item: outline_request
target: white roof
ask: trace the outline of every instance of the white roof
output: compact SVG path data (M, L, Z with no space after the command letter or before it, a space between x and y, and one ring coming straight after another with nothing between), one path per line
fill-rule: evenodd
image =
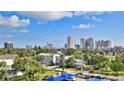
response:
M73 56L65 56L65 60L71 58Z
M47 53L40 53L39 55L47 56L51 56L53 54Z
M16 57L16 55L0 55L0 60L6 59L4 60L11 59L15 59Z
M41 53L38 55L49 56L53 56L51 55L60 56L59 54L55 54L49 53Z

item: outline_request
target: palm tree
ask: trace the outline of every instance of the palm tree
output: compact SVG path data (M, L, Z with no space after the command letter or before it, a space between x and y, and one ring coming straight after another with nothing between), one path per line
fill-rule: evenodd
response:
M61 60L60 60L62 67L62 74L63 74L65 67L65 56L63 52L60 57L61 57Z
M83 70L84 60L83 53L81 56L81 69L83 75Z

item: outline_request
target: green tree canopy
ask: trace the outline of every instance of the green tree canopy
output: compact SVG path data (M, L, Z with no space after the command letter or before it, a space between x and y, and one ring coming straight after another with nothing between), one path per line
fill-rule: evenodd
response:
M44 73L45 71L45 70L41 64L31 59L27 58L17 58L14 62L13 66L12 64L13 69L17 71L21 71L25 73L24 76L26 80L35 80L35 76L36 78L38 74L36 73Z
M7 76L6 63L7 62L4 61L0 62L0 80L4 80L8 77Z
M44 57L41 55L37 55L36 57L36 61L40 62L40 61L44 60Z
M0 67L3 67L1 68L6 67L6 63L7 62L3 61L1 62L0 63Z
M113 64L112 62L110 66L112 70L116 72L121 71L123 71L124 69L124 64L120 62L114 61Z
M76 62L75 62L73 57L70 58L66 60L65 61L67 69L68 68L72 68L76 66Z

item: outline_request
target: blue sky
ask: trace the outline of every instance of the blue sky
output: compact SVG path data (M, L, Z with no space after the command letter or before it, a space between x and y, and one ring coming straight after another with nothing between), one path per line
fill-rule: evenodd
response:
M124 45L124 12L114 12L92 11L79 11L75 12L70 11L66 12L55 12L57 11L51 12L48 11L46 12L41 11L37 12L32 11L24 12L23 11L17 12L9 12L5 11L7 12L0 12L0 47L3 47L3 43L6 42L13 42L15 47L24 47L27 45L25 44L34 45L39 45L44 46L48 43L52 43L55 47L63 47L64 45L67 41L67 36L75 36L76 38L76 43L79 43L81 37L85 38L92 37L97 40L102 40L100 39L106 40L108 39L113 41L113 45Z

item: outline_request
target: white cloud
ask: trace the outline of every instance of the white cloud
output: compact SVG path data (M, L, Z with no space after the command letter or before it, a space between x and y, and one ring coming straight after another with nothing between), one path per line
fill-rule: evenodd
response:
M8 35L0 35L0 38L3 39L10 39L14 38L14 35L10 34L6 34Z
M91 20L99 22L104 21L102 19L95 16L84 16L83 19L89 20L93 21Z
M28 19L19 19L19 17L15 15L9 16L11 17L4 17L0 15L0 26L15 27L13 28L20 27L24 27L29 25L30 24L30 20Z
M27 33L31 31L29 30L23 29L19 29L18 32Z
M74 11L74 16L82 16L83 19L94 21L100 22L104 21L102 20L104 19L97 17L103 14L110 14L110 12L102 11L76 11L75 13Z
M76 16L87 15L100 15L106 12L104 11L78 11L74 12L75 17Z
M6 38L13 38L15 36L10 34L9 34L4 36Z
M87 16L92 18L89 18L95 21L99 21L103 20L99 18L99 19L95 16L97 16L101 15L105 13L110 14L109 12L101 11L73 11L75 12L67 11L19 11L18 13L20 14L28 17L37 19L39 22L37 23L41 23L39 24L44 23L45 23L49 21L54 21L59 20L66 17L71 18L75 16L79 16L86 17Z
M62 11L64 12L58 11L28 11L24 12L26 11L22 11L17 13L19 13L19 14L29 17L37 19L41 21L54 21L59 20L66 17L70 17L69 18L73 16L73 13L71 12L66 12Z
M95 21L101 22L103 20L100 18L98 18L94 16L92 16L91 19Z
M88 24L80 24L78 25L72 26L72 28L77 29L82 29L87 28L94 27L94 25Z

